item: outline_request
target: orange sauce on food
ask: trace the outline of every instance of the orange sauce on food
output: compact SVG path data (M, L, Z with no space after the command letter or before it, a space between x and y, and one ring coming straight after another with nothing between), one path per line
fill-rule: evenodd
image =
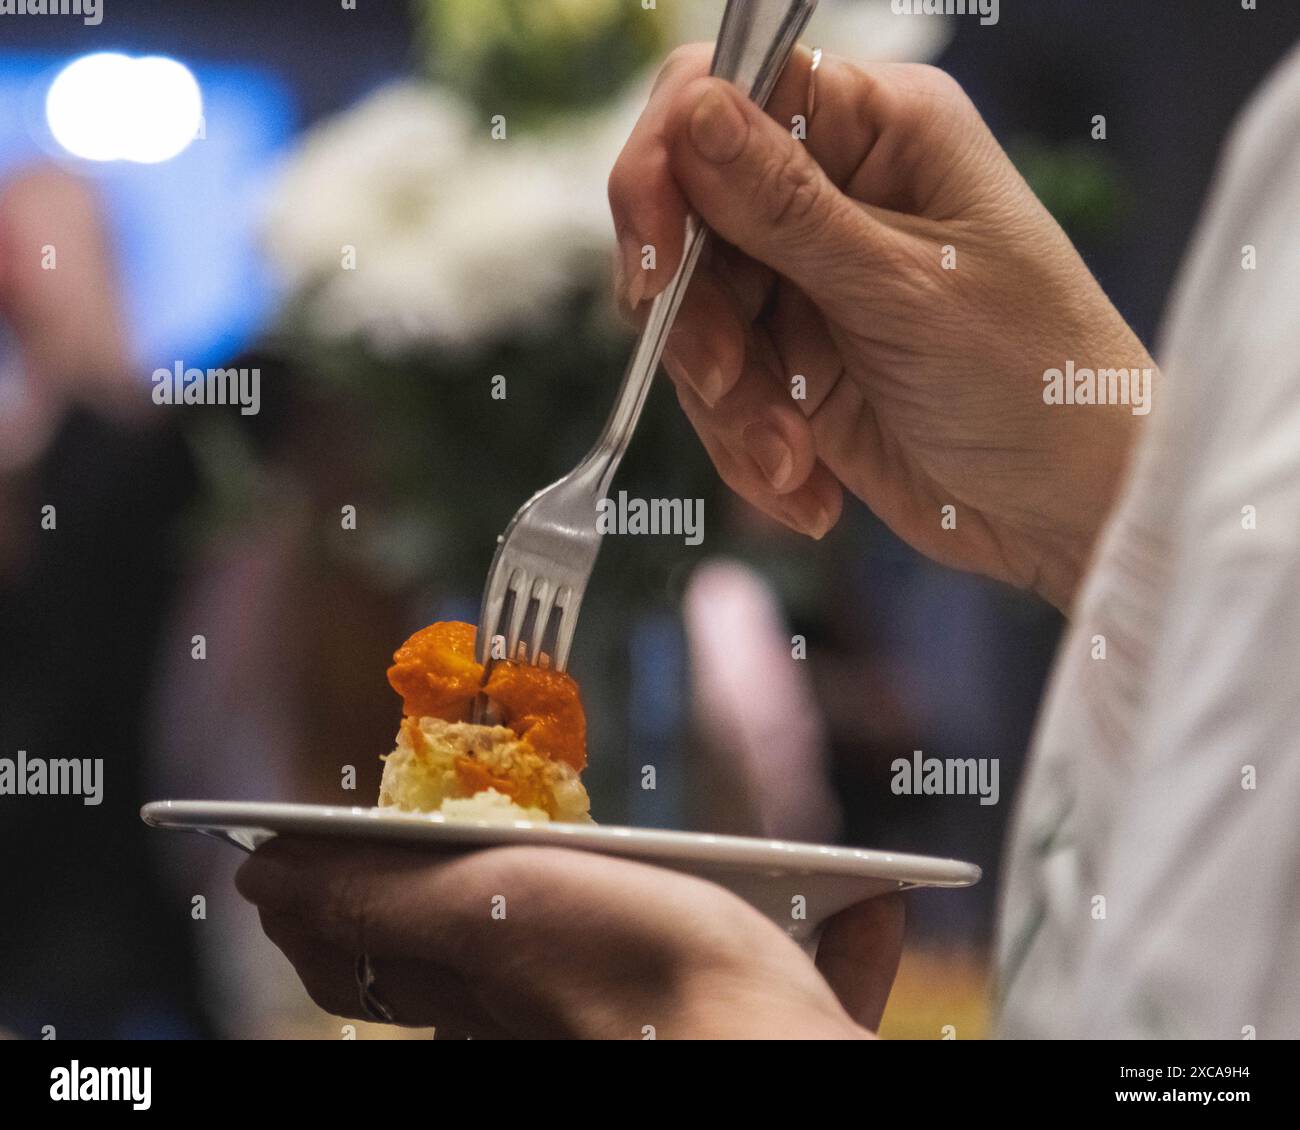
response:
M405 715L412 717L436 717L450 722L469 721L474 698L482 689L503 713L503 722L539 753L580 770L586 765L585 720L575 681L566 673L505 661L496 662L484 687L482 666L474 660L476 627L458 622L438 622L414 634L394 655L394 665L388 669L388 681L403 699ZM487 773L469 761L466 768L456 767L468 785ZM493 779L480 785L511 795Z
M468 793L473 794L491 788L504 795L514 799L518 791L518 785L506 778L498 777L490 772L479 762L464 756L457 756L455 760L455 770L457 777Z

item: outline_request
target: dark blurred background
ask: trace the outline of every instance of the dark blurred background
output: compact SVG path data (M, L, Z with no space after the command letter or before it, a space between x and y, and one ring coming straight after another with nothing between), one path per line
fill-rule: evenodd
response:
M413 630L438 617L472 619L495 537L519 503L582 455L605 414L630 341L610 311L604 179L658 61L676 43L711 35L721 4L681 0L437 0L359 4L208 0L106 0L97 27L70 16L0 16L0 757L103 757L105 801L0 796L0 1028L23 1037L269 1035L330 1033L230 887L235 852L146 830L135 813L160 795L371 804L401 710L383 675L393 649ZM975 890L914 895L912 943L885 1034L938 1035L937 1014L980 1030L1001 838L1060 624L1051 610L1015 592L923 562L858 506L817 546L784 535L721 490L667 390L656 390L618 486L637 496L704 498L706 539L608 538L588 598L573 663L590 716L592 813L601 821L822 839L974 859L989 877ZM1246 10L1230 0L1004 0L995 27L970 18L893 17L885 0L824 0L808 39L842 55L930 60L954 72L1139 334L1150 344L1233 117L1300 32L1296 5ZM69 64L104 51L177 60L202 94L202 118L186 120L187 80L167 71L141 116L94 117L111 68L83 61L60 104L45 97ZM999 758L1002 802L892 795L889 764L911 754ZM261 411L154 405L149 374L176 364L259 368ZM85 138L118 145L117 160L90 160ZM493 114L509 121L509 141L490 140ZM807 659L791 663L792 637L807 640ZM657 789L642 789L642 765L656 766Z

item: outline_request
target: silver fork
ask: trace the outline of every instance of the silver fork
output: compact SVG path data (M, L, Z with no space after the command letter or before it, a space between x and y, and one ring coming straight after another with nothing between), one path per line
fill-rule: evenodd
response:
M669 285L653 302L611 412L597 443L575 469L525 502L500 537L485 586L476 645L477 659L488 670L495 659L503 658L566 669L583 596L603 537L596 526L597 505L606 495L638 422L667 338L707 236L707 229L693 216L688 219L684 258ZM733 82L763 107L816 5L816 0L727 0L710 73ZM475 705L475 721L483 721L488 707L482 694Z

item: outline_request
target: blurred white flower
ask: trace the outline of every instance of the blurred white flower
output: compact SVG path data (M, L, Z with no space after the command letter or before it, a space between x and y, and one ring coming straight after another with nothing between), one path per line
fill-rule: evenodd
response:
M574 284L605 270L612 234L605 194L607 174L634 119L640 100L621 102L602 115L545 134L492 141L488 121L474 121L467 109L436 86L411 81L385 88L310 134L285 171L269 209L265 243L292 291L307 300L310 331L328 341L357 337L387 355L422 345L466 347L505 331L539 325ZM355 269L344 269L346 247L355 248Z
M936 16L920 17L894 14L889 0L821 0L801 40L809 45L822 47L826 52L860 60L926 62L936 58L954 35L957 20ZM726 0L680 0L675 6L677 43L712 40L716 35Z
M543 326L572 287L603 278L614 239L604 190L608 174L647 97L648 79L605 108L536 132L492 140L489 122L436 85L412 80L384 87L348 111L311 131L284 171L271 202L265 232L267 248L295 298L305 301L309 334L327 342L359 339L376 352L391 356L422 347L453 349L474 346L502 333ZM805 41L858 58L930 58L939 51L950 33L947 20L895 18L886 0L822 0ZM709 38L716 32L722 0L695 0L672 11L677 39ZM355 267L349 270L345 249L354 248Z

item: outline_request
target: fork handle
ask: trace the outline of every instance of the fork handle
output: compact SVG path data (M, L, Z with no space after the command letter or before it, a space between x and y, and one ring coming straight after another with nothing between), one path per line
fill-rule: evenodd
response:
M710 73L734 83L761 107L765 105L818 0L727 0ZM687 219L683 256L670 284L653 302L619 390L618 396L598 442L589 457L597 464L599 497L605 497L638 422L669 333L708 235L707 229L693 213Z

